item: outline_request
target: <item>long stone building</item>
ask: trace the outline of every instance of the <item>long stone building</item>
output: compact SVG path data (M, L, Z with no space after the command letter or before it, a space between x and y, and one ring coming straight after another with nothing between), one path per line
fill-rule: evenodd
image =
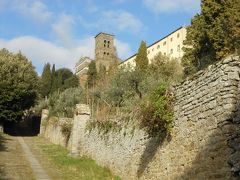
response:
M181 27L167 35L161 39L155 42L147 47L147 55L150 62L149 62L150 64L152 60L158 53L162 53L162 54L170 57L171 58L177 58L180 62L180 60L184 53L182 49L183 45L183 41L185 40L186 36L186 29L185 27ZM120 66L121 66L125 65L134 67L136 66L135 59L137 54L134 54L121 63Z

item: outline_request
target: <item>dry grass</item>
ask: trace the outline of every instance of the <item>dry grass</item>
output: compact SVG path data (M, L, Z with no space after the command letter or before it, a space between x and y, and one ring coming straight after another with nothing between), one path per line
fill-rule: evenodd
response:
M95 163L95 161L86 157L79 158L75 158L68 156L69 152L64 148L60 146L51 144L47 142L43 139L35 136L34 140L35 144L39 150L40 150L42 155L44 158L45 164L48 168L55 169L58 171L58 175L51 175L56 177L52 179L75 180L79 180L77 179L86 180L108 180L120 179L112 174L109 169L100 166ZM46 165L46 161L48 161L47 165ZM52 172L50 172L50 176Z

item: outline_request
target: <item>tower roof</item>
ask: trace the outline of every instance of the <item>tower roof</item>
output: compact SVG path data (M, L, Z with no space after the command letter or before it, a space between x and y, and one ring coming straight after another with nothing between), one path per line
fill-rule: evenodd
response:
M96 38L98 36L102 34L110 36L114 36L114 35L102 32L98 33L95 37Z

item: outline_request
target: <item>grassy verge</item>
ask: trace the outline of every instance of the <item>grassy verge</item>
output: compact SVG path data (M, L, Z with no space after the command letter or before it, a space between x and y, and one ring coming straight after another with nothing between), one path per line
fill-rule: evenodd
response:
M75 158L71 157L68 155L68 151L64 148L60 146L51 144L41 143L40 142L39 146L43 153L51 162L52 166L60 171L62 175L61 179L72 180L76 179L87 180L120 180L120 178L115 176L111 173L109 169L100 166L95 163L95 161L86 157L79 158Z

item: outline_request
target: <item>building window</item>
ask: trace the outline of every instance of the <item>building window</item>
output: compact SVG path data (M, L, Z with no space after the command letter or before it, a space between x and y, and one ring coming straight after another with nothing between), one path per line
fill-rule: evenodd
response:
M160 45L158 45L157 48L158 50L160 47Z
M165 57L166 55L166 53L164 52Z
M104 52L104 56L106 53L107 52Z
M154 51L154 48L151 50Z
M173 54L173 49L171 49L170 52L170 54Z
M108 41L108 45L107 45L109 49L110 45L110 41Z
M109 55L109 53L106 54Z
M104 41L104 47L106 47L106 45L107 41L105 39Z
M163 46L167 45L166 44L166 41L164 41Z
M177 38L181 37L180 36L179 32L177 35Z
M148 55L150 53L149 49L148 51Z
M177 51L180 52L180 45L177 46Z
M173 39L173 38L171 38L170 40L172 43Z

